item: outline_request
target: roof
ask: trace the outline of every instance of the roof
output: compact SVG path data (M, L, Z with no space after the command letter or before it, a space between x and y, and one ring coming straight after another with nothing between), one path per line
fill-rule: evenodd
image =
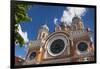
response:
M30 42L28 47L30 48L33 47L40 47L42 43L41 42L40 40L34 40L36 41L32 41Z
M25 60L23 58L16 56L15 57L15 65L22 65L22 64Z

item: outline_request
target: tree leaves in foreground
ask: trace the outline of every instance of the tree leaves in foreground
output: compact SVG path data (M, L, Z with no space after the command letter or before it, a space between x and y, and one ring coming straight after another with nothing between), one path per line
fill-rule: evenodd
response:
M20 23L27 22L33 20L28 16L27 12L31 7L31 5L23 4L16 4L15 7L15 43L18 43L21 48L25 43L24 39L23 38L19 33L18 31L19 31L18 27Z

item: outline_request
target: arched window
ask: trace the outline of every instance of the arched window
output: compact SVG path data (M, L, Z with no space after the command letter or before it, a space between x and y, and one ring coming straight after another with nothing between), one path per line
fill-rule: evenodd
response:
M32 52L29 57L29 60L31 60L35 58L36 56L36 52Z

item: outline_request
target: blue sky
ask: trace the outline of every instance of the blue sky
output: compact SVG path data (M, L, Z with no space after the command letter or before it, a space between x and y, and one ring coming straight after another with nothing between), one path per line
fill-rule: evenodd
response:
M38 34L39 28L40 30L41 25L47 24L51 33L52 31L53 33L55 25L54 24L54 18L57 18L59 22L63 14L63 12L67 6L66 7L62 6L48 6L38 5L34 5L34 7L33 5L29 11L28 9L28 14L32 19L32 21L31 22L27 22L21 23L22 30L23 32L27 32L29 41L34 40L36 40ZM85 26L86 27L90 27L91 30L94 31L94 18L95 16L94 11L96 11L92 8L87 8L87 10L85 14L82 18L83 22ZM21 49L19 46L15 46L15 54L16 56L20 56L25 57L26 55L25 47L23 46Z

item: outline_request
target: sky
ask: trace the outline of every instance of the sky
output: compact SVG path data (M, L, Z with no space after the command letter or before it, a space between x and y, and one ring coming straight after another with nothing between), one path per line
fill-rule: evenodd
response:
M48 6L44 5L46 6L42 5L33 5L27 13L28 13L28 14L32 19L32 21L30 22L25 22L21 23L19 28L21 29L20 32L20 34L21 32L23 37L23 35L25 36L25 40L27 40L27 42L34 40L36 40L38 33L39 30L42 25L46 24L49 28L49 32L53 32L54 31L55 23L55 18L56 20L56 21L60 23L62 20L62 19L64 15L66 20L66 17L70 17L71 18L71 16L68 15L70 14L66 14L69 13L71 14L72 12L73 14L73 9L72 11L69 9L68 9L68 6ZM82 18L83 23L85 27L89 27L94 33L94 21L95 23L94 19L95 17L94 11L95 12L94 8L84 8L84 9L80 11L82 12L78 11L80 12L79 16ZM18 56L19 56L24 58L26 56L27 52L27 45L22 47L21 49L17 44L15 47L15 55ZM73 8L71 7L69 7L69 8ZM64 12L68 12L66 13L64 13ZM73 15L72 13L72 17L73 17Z

